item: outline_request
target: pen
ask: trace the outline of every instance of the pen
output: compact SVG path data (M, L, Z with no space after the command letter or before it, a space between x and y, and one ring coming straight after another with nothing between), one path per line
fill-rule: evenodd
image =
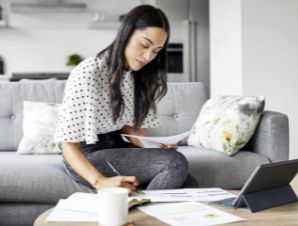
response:
M119 176L121 176L121 175L118 170L116 170L112 164L108 161L106 159L106 162L113 171L114 172Z
M106 159L106 162L108 165L112 170L114 172L119 176L121 176L120 172L108 161ZM144 194L144 192L140 191L137 189L132 193L140 194Z

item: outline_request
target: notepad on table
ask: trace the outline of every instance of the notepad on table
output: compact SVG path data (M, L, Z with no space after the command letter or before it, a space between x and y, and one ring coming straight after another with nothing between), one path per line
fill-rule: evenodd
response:
M98 209L97 207L98 203L97 198L97 194L93 193L76 192L70 196L66 199L60 199L58 203L52 212L46 220L48 222L69 221L67 222L86 221L92 222L97 221ZM143 205L150 202L150 200L145 198L137 197L128 197L128 205L129 209L138 206Z

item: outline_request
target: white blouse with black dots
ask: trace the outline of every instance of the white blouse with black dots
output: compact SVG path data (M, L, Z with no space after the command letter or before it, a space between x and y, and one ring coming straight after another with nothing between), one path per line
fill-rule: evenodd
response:
M107 51L99 57L92 57L85 60L72 70L66 83L63 99L59 115L58 125L55 135L55 140L57 143L66 142L80 142L84 141L88 144L95 144L98 140L97 134L101 134L121 129L125 125L133 126L134 122L134 80L132 74L129 72L125 73L121 82L121 91L125 107L122 117L119 118L116 123L113 123L112 118L112 113L109 105L110 101L110 97L108 83ZM144 128L156 127L160 124L159 120L151 109L145 119L141 127Z

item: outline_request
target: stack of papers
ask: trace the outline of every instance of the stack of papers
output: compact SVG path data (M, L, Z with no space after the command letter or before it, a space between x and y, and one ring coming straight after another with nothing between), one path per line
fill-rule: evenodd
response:
M215 222L220 222L224 223L242 220L242 219L196 202L193 201L206 201L206 202L219 200L236 196L219 188L199 188L197 189L179 189L157 190L145 190L143 194L139 194L129 197L128 202L130 202L135 199L140 201L146 199L150 199L152 204L138 207L140 210L144 212L168 223L174 225L172 221L177 219L172 219L173 215L184 216L180 219L187 219L190 221L181 221L183 225L213 225L218 224ZM61 199L46 220L46 222L98 222L97 201L97 194L77 192L66 199ZM208 216L206 222L212 222L215 224L202 224L197 222L195 223L186 223L193 221L192 217L190 217L195 215L200 220L199 216L205 217ZM169 209L165 212L159 211L160 207L165 210ZM173 213L171 210L181 211ZM161 204L165 202L171 202L167 204ZM179 210L183 208L184 212ZM214 215L214 219L210 217ZM172 203L174 202L180 202L178 203Z

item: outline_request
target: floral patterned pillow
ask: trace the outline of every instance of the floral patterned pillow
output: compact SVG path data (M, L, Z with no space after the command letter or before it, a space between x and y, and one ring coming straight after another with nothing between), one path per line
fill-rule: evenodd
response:
M17 154L57 154L62 153L58 146L54 141L54 135L57 125L60 106L59 104L53 104L40 102L36 102L24 101L23 106L23 136L18 148Z
M188 144L197 147L203 147L219 151L231 156L245 146L252 136L257 126L265 105L265 97L263 96L248 97L234 96L218 96L208 100L202 108L198 118L191 130L191 133L188 139Z

